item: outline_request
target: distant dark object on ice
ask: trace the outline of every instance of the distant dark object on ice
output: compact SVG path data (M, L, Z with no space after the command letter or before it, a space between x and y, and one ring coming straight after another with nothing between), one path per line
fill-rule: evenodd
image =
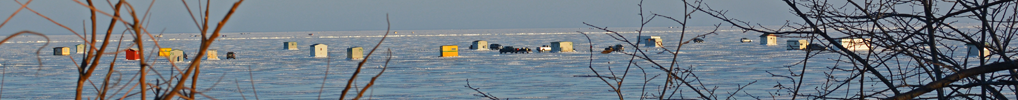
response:
M600 53L605 54L607 54L612 52L615 51L614 47L612 46L610 46L606 48Z
M506 53L529 53L531 52L530 48L515 48L511 46L504 46L503 48L499 50L500 55L501 54Z
M705 41L703 39L699 38L695 38L692 40L696 43L702 43Z
M515 53L515 48L514 48L511 46L506 46L502 47L500 50L499 48L499 52L500 54L509 53Z
M806 49L807 50L827 50L827 47L824 46L819 44L809 44Z
M618 79L617 77L607 76L590 75L573 75L573 77L599 77L609 79Z
M235 57L235 53L233 52L228 52L226 56L228 60L229 59L237 59Z
M615 45L613 49L614 49L615 52L623 52L624 50L624 46L620 44L616 44L618 45Z
M741 38L741 42L744 43L748 43L752 42L752 40L747 38Z
M502 45L498 44L491 44L488 46L490 50L501 50L502 49Z
M604 49L605 50L600 53L604 54L607 54L613 52L623 52L624 50L624 46L620 45L622 44L616 44L618 45L610 46L609 46Z

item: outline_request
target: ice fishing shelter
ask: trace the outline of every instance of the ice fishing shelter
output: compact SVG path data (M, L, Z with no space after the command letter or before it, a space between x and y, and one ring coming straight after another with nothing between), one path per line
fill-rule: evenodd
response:
M217 54L217 50L215 49L210 49L206 51L206 60L220 60L220 58L218 58Z
M799 39L801 40L787 40L787 50L804 50L807 46L809 43L810 42L804 39Z
M864 50L869 50L870 48L870 44L869 39L859 38L842 38L840 44L847 49L851 51Z
M172 50L170 51L169 60L172 62L183 62L184 58L184 54L183 50Z
M53 49L54 55L64 56L69 55L70 55L70 48L68 47L56 47Z
M769 34L765 33L766 34L763 34L759 36L761 40L760 41L760 45L766 45L770 46L773 45L777 45L777 35L773 34Z
M159 51L158 56L160 56L165 57L170 56L171 53L170 53L172 50L172 48L160 48Z
M283 50L299 50L297 44L297 42L284 42L283 48L285 49Z
M556 42L551 42L551 52L574 52L573 45L573 43L568 41L558 41Z
M350 47L352 48L347 48L347 59L355 60L356 59L363 59L364 57L363 53L364 51L362 47Z
M83 44L78 44L74 46L76 47L76 53L79 54L83 54L85 51L85 45Z
M441 46L441 56L439 57L454 57L458 56L458 46L456 45L445 45Z
M662 47L662 40L660 36L640 36L641 41L644 41L644 43L643 43L645 47Z
M983 48L978 48L976 44L966 44L968 51L967 56L972 57L986 57L992 54L987 47L988 47L991 45L983 43L985 44L984 45Z
M324 44L314 44L310 46L311 52L311 56L317 58L329 57L328 56L328 46Z
M470 45L469 49L476 50L489 50L489 49L487 41L481 40L475 40L477 41L473 41L471 47Z
M132 48L127 50L126 51L125 58L128 60L139 60L141 58L137 49Z

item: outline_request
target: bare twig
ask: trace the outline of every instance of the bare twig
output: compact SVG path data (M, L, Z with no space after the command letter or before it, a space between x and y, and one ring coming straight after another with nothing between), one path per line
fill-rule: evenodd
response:
M468 78L467 81L466 79L467 85L465 87L469 88L479 93L481 97L485 97L490 99L493 100L499 100L498 98L494 96L487 93L485 93L479 90L481 88L475 88L471 86L470 87L469 80Z
M0 40L0 45L1 45L5 43L9 40L19 35L26 34L28 34L40 36L46 39L47 42L38 48L35 53L36 55L36 59L38 64L38 68L35 74L38 76L38 72L40 72L42 68L43 63L42 63L40 55L41 50L47 46L51 40L45 35L43 34L30 31L21 31L16 33L15 33L8 36L2 40Z
M620 100L623 99L623 95L621 93L620 89L614 86L603 77L594 69L592 64L593 62L593 45L590 45L588 50L591 50L589 51L590 55L589 57L588 68L592 71L593 71L596 76L604 82L610 87L612 88L614 92L616 92ZM578 31L576 32L583 34L587 39L589 43L592 43L591 39L589 37L586 33ZM639 51L638 49L637 51Z
M354 81L361 70L362 66L365 64L368 59L373 53L381 44L386 39L391 28L391 24L389 22L388 14L386 14L387 30L385 34L384 34L382 38L372 49L364 58L361 62L359 62L357 67L355 71L348 81L345 87L341 93L341 95L339 99L344 99L344 98L349 90L353 84Z
M205 55L208 48L215 40L220 35L220 31L221 31L223 27L232 16L238 7L244 0L241 0L237 2L231 7L231 9L226 15L217 25L217 26L210 37L204 41L201 42L203 42L200 48L198 53L189 66L187 71L182 73L181 77L169 94L167 94L166 98L163 98L163 100L168 100L177 95L179 90L183 89L185 80L192 74L199 74L193 72L196 68L197 70L201 61L200 57L204 56Z
M388 57L386 59L385 63L382 67L382 70L377 74L373 77L371 79L369 83L365 86L361 90L358 94L357 97L354 98L354 100L357 100L362 97L365 91L372 86L373 86L378 77L379 77L384 73L387 68L387 66L392 57L392 53L390 49L387 49L387 53Z
M328 61L326 66L324 78L322 80L322 85L321 83L319 93L317 99L320 100L321 98L321 94L322 94L325 87L324 85L325 85L328 78L329 72L332 65L331 64L331 60L332 62L331 58L333 57L328 57L327 60Z
M255 79L253 77L253 71L250 65L248 67L249 77L252 89L252 93L253 91L255 98L256 96L256 100L259 100L256 88L254 83Z

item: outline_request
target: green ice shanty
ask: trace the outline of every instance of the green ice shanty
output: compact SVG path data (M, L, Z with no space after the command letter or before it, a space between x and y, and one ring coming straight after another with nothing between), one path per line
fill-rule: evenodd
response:
M283 47L284 50L299 50L297 44L297 42L284 42Z
M804 39L801 39L797 40L786 40L787 48L788 46L787 50L805 50L807 46L809 43L809 41Z
M364 49L361 47L350 47L352 48L347 48L347 59L353 60L362 59L364 58L363 51L364 53Z
M173 50L171 50L170 53L169 60L172 62L183 62L184 58L184 54L183 50L175 49Z
M78 44L76 45L75 46L77 55L78 54L83 54L85 51L85 45L83 44Z

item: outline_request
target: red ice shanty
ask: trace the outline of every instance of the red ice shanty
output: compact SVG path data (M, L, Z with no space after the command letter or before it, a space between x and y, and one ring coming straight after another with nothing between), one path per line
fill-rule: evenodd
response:
M140 59L140 55L139 55L137 50L132 48L133 49L130 49L126 50L126 54L125 56L127 57L124 57L128 60L136 60Z

